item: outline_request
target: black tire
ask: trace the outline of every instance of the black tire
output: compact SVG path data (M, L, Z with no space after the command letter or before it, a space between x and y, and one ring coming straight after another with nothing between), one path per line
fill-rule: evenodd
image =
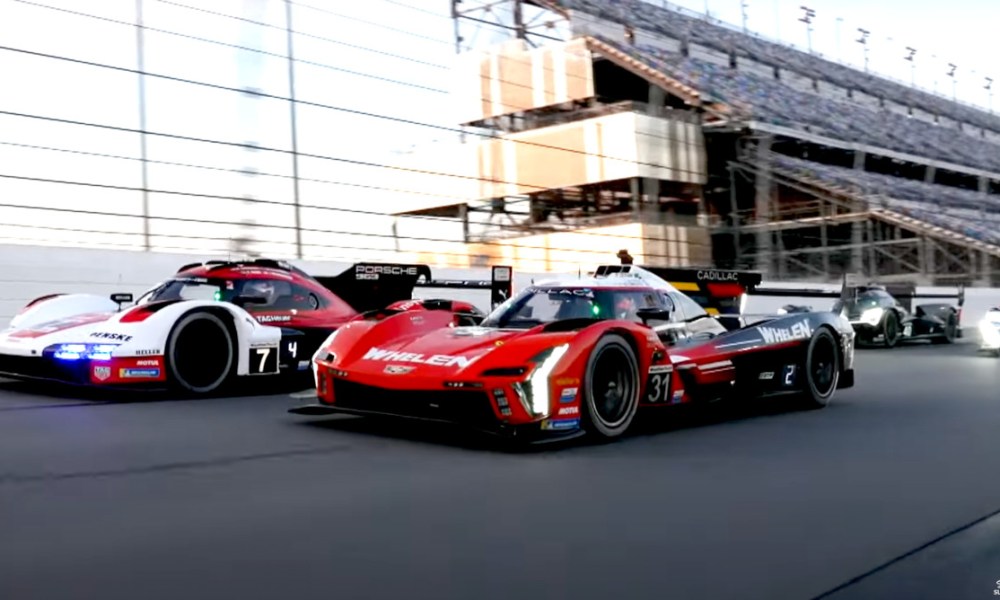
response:
M233 334L222 318L205 311L194 311L183 316L175 325L169 334L166 346L166 363L170 384L184 392L201 395L215 392L230 380L237 366L236 346Z
M957 318L955 314L950 314L946 322L944 334L941 336L933 338L933 343L940 344L952 344L957 336L958 325L957 322Z
M810 407L819 408L827 406L835 394L839 380L840 370L840 352L836 337L825 327L817 330L812 337L807 348L804 371L806 380L804 394L805 401Z
M887 348L891 348L897 345L900 336L899 327L899 320L895 311L891 310L887 310L882 322L883 346Z
M638 407L640 386L638 362L635 353L624 337L616 334L610 334L601 338L593 348L588 359L583 384L583 427L590 433L605 439L615 438L625 433L631 425Z

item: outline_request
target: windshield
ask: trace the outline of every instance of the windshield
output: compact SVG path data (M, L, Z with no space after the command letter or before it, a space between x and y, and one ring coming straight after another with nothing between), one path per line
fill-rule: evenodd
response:
M168 280L144 294L136 303L143 304L154 301L175 300L211 300L229 302L241 295L262 298L264 303L253 307L259 310L283 308L282 298L290 297L291 291L289 282L280 280L260 279L233 279L191 277Z
M846 301L838 300L832 309L836 312L842 310L845 306L851 309L857 309L862 310L882 306L890 297L886 292L878 290L859 293L856 299L851 298Z
M642 308L663 308L664 304L655 290L630 288L620 289L598 289L583 287L530 287L498 307L481 324L486 327L515 328L529 328L542 324L571 319L591 319L595 320L620 319L640 321L636 312Z

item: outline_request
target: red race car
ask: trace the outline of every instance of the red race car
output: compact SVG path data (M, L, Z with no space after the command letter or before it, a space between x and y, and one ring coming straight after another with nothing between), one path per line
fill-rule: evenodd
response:
M497 308L477 326L453 326L450 314L431 311L375 317L345 325L322 344L314 360L318 402L290 410L303 415L335 414L386 415L459 423L490 432L531 440L589 434L605 439L625 434L640 412L667 406L729 398L743 399L780 394L798 394L808 405L824 407L839 389L853 386L854 330L846 319L830 312L764 317L749 325L745 316L707 314L705 307L650 270L630 265L602 266L591 278L533 284ZM741 273L692 269L689 289L702 292L703 304L719 304L717 296L742 297Z

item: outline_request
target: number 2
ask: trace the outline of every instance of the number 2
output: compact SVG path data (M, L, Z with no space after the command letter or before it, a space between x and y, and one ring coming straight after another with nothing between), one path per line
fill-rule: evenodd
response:
M261 348L257 350L258 356L260 356L260 361L259 365L258 372L263 373L265 372L266 361L271 352L271 348Z

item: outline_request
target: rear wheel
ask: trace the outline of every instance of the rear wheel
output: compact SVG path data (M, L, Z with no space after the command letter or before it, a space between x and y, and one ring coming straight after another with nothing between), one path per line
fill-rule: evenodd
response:
M236 358L234 338L226 324L220 317L208 312L196 311L183 316L175 325L168 338L166 350L167 366L171 383L185 392L199 394L206 394L216 391L229 380L236 366Z
M838 385L840 372L840 359L837 341L829 329L821 328L815 332L808 345L805 364L805 371L806 383L804 392L806 402L810 407L821 408L827 406L833 397Z
M943 335L932 339L934 343L943 344L952 344L957 336L958 324L956 315L950 314L945 325Z
M897 343L899 339L899 320L895 311L891 310L887 310L883 319L882 326L883 332L883 345L888 348L894 347Z
M639 396L639 380L638 363L635 353L625 339L621 335L609 334L600 339L590 354L583 383L584 425L587 430L605 439L615 438L625 433L631 424L637 411Z

